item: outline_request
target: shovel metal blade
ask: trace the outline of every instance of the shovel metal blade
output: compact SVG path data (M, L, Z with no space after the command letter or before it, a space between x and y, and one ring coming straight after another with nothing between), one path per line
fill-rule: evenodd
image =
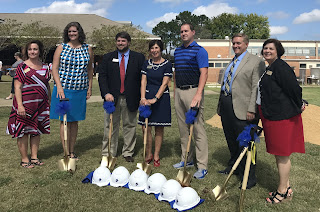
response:
M58 162L58 169L61 171L67 171L68 169L67 161L64 159L60 159Z
M185 187L189 187L190 185L191 179L192 177L190 173L186 171L182 170L179 170L178 174L177 175L176 179L181 185L181 186Z
M151 165L146 163L147 162L142 162L144 163L137 163L137 166L136 167L144 171L144 173L145 171L147 175L150 176L152 170L152 166Z
M116 159L116 157L108 156L103 156L101 162L100 166L103 166L108 167L109 170L113 170L116 164L117 157Z
M217 200L221 200L227 198L228 195L225 188L223 188L219 185L218 185L212 190L214 198L217 202Z
M68 158L64 159L62 159L58 161L58 169L62 171L64 171L75 172L76 170L76 159Z
M76 159L70 158L68 161L67 168L68 170L67 171L71 172L75 172L76 170Z

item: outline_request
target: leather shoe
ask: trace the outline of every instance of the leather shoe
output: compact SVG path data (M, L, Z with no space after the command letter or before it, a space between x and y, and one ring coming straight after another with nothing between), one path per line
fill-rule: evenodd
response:
M123 158L127 161L125 162L134 162L134 158L131 156L127 156Z
M227 176L231 171L231 167L227 167L226 169L218 171L218 173L222 174L226 174ZM238 175L239 174L238 170L236 170L232 173L235 175Z

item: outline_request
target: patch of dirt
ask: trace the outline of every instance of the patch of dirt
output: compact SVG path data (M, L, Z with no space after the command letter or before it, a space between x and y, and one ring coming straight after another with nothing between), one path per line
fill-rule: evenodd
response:
M302 114L303 125L304 131L305 142L313 143L314 144L320 145L320 107L315 105L310 105L306 107L306 109ZM222 126L220 117L216 114L211 118L205 122L213 127L221 128L222 130ZM260 121L258 126L262 126L261 121ZM261 135L263 138L263 133Z

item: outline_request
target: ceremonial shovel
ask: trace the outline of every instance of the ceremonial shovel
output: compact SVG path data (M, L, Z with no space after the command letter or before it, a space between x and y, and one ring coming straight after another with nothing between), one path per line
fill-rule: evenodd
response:
M185 122L186 124L190 124L190 130L189 137L187 145L187 148L184 160L184 166L183 170L179 170L176 179L183 187L188 187L190 186L191 178L192 178L190 173L186 171L186 169L187 159L189 154L192 136L193 134L194 122L198 114L199 110L199 108L197 107L191 107L191 109L189 109L185 115L186 115L186 119Z
M254 134L257 129L259 129L258 133L257 131L257 136L259 136L261 134L262 130L263 129L257 126L256 128L254 127L252 127L250 131L251 141L250 141L248 146L247 157L244 174L242 182L242 185L240 193L239 204L239 211L242 212L243 210L243 204L245 195L245 191L247 187L247 185L249 174L251 163L252 157L252 148L254 144L255 141ZM256 153L254 152L253 152L254 155Z
M58 162L58 166L59 170L63 171L67 171L74 172L76 169L76 159L68 157L69 149L68 151L67 133L67 115L66 110L63 115L64 134L64 158L59 160ZM65 99L60 99L60 103L63 104L63 102L67 102L70 100L67 98L63 98Z
M244 147L242 151L232 168L225 182L222 187L219 185L218 185L212 190L215 200L220 200L225 199L228 195L226 190L226 186L229 180L236 169L244 156L248 149L248 147Z
M113 170L115 166L117 158L112 156L111 151L111 141L113 126L113 116L111 112L110 114L110 119L109 130L108 147L108 156L104 156L102 157L101 166L105 166L109 168L111 170Z
M187 148L184 161L184 166L183 170L179 170L178 174L177 175L176 180L184 187L189 187L190 185L191 179L192 177L190 173L186 171L186 167L188 155L189 153L190 147L193 131L193 124L191 124L190 129L189 139L188 141Z
M151 169L152 169L151 165L145 162L146 149L147 137L148 120L148 118L145 118L145 124L146 124L144 132L144 145L143 158L143 162L141 163L137 163L137 168L141 169L142 170L148 174L146 175L150 175L151 173Z

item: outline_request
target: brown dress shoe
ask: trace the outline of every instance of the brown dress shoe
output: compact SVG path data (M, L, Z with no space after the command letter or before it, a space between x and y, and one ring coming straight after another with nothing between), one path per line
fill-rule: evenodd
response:
M134 158L131 156L127 156L123 158L128 162L134 162Z

